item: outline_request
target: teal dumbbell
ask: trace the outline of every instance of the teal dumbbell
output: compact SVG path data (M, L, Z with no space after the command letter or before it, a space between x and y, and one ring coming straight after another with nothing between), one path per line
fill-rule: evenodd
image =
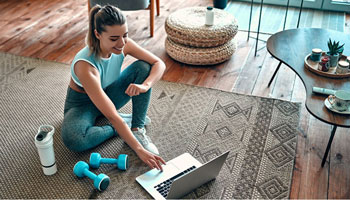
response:
M85 177L86 176L93 180L94 182L94 187L99 190L101 191L105 190L109 186L110 180L110 179L107 175L103 174L101 174L97 175L90 171L89 170L89 166L86 162L82 161L80 161L76 163L73 169L74 174L81 178Z
M98 153L92 153L90 156L90 166L93 168L99 168L99 167L101 163L106 164L116 164L118 169L122 170L126 170L128 167L128 156L125 154L121 154L117 157L119 158L102 158L100 154Z

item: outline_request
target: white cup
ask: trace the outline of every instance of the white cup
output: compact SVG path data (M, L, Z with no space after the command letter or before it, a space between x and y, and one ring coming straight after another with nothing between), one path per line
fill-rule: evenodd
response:
M349 63L346 61L342 61L344 60L340 61L339 61L336 69L336 73L339 74L344 74L348 73L349 67Z
M57 168L55 160L54 150L53 145L53 141L54 127L50 125L42 125L41 127L40 125L38 132L35 136L34 138L35 140L35 144L37 148L44 174L47 175L52 175L56 173L57 172Z
M348 111L350 106L350 92L342 90L339 90L335 92L334 95L331 95L327 98L333 109L334 109L341 112Z

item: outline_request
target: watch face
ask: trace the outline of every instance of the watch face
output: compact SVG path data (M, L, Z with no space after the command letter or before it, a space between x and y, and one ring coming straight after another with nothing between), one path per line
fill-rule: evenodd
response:
M48 132L44 131L40 131L37 136L36 139L37 141L41 141L47 136Z

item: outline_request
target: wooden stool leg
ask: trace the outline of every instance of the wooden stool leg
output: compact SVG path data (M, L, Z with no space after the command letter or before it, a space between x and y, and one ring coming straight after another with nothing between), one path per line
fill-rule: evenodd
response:
M88 1L88 16L89 16L91 8L90 0L86 0Z
M156 4L157 14L158 17L160 14L160 0L156 0Z
M150 36L153 37L154 33L154 8L155 0L150 0Z

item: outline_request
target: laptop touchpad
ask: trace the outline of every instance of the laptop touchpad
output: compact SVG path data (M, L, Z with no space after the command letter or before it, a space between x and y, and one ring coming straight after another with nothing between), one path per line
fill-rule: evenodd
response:
M147 172L138 178L143 181L156 182L163 180L165 180L169 178L178 172L179 170L173 163L169 162L165 165L162 165L163 169L163 171L161 171L157 169L153 169Z

